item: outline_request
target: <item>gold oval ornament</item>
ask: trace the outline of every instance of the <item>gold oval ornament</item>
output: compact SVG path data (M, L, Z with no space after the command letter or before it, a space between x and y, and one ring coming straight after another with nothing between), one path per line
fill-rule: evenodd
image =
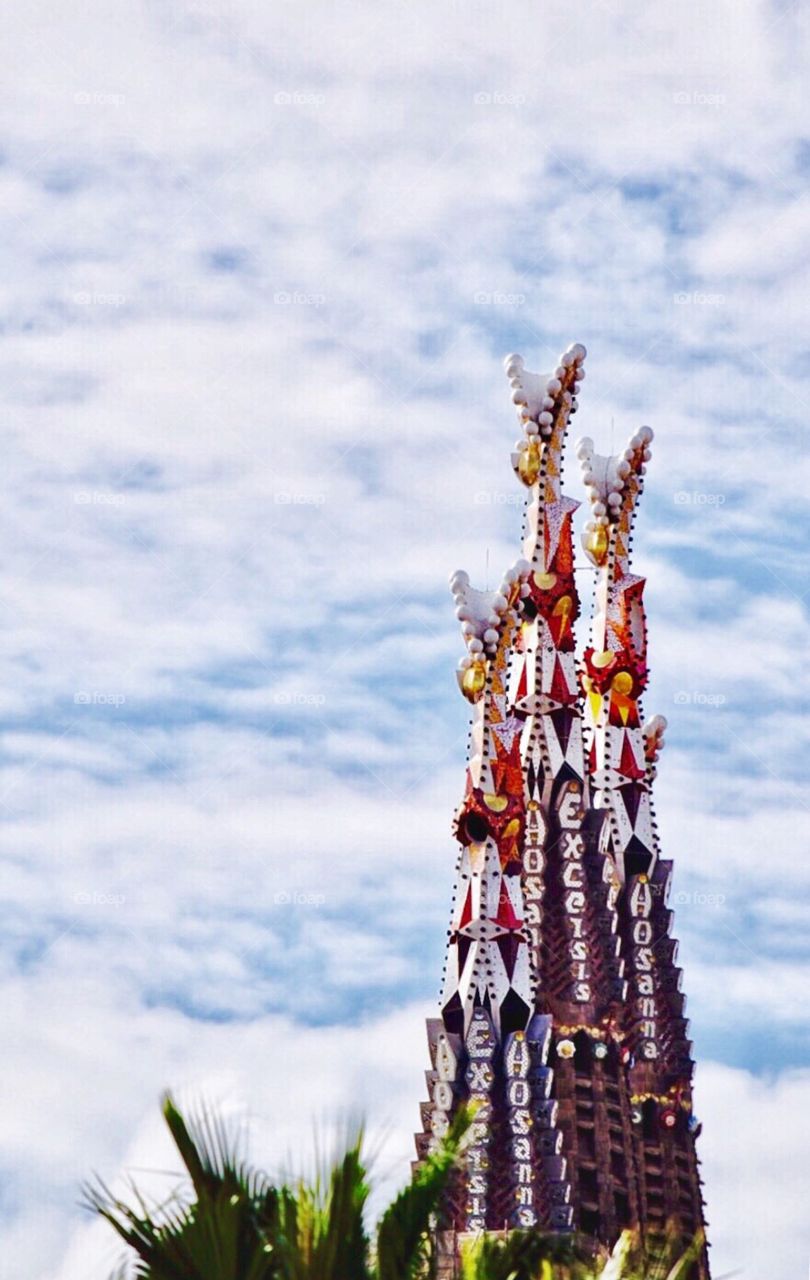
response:
M584 548L596 563L601 565L606 558L609 544L608 535L605 526L599 525L587 533L583 540Z
M541 463L541 453L540 446L533 440L528 442L521 450L518 458L517 467L518 474L521 480L527 487L531 487L536 483L539 476Z
M503 812L506 808L508 803L508 797L503 796L493 793L484 793L483 798L485 804L492 812L499 813Z
M623 671L619 671L614 677L611 684L611 689L622 696L627 696L631 693L633 686L633 679L629 672Z
M461 683L462 691L469 700L475 701L484 690L486 683L486 665L482 662L473 662L464 672Z

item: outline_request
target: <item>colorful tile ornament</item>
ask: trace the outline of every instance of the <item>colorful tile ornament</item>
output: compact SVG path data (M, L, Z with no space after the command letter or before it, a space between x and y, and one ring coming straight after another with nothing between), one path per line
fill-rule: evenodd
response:
M586 350L575 344L548 376L530 373L519 356L509 356L505 366L524 435L511 460L527 501L523 552L494 591L477 591L461 570L450 581L467 648L456 675L473 711L465 796L455 818L461 853L441 1003L442 1017L428 1021L431 1096L416 1147L421 1160L435 1147L460 1102L473 1101L478 1107L464 1167L449 1188L437 1228L441 1280L456 1274L459 1235L536 1226L556 1231L580 1230L611 1247L625 1227L638 1225L649 1235L668 1229L687 1244L704 1222L691 1102L692 1057L667 904L672 865L661 858L651 796L666 723L660 715L643 725L639 702L647 681L647 631L643 602L644 580L630 571L631 536L653 434L641 427L618 456L599 455L588 438L577 445L590 512L583 537L585 555L596 572L591 638L577 661L574 630L579 611L571 520L579 504L560 492L566 426L577 409ZM709 1280L705 1250L690 1280Z

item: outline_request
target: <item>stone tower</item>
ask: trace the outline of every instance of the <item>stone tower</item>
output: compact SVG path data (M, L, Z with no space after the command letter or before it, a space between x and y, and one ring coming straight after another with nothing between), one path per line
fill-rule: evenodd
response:
M439 1234L446 1272L452 1274L459 1235L533 1227L582 1233L610 1246L624 1227L637 1227L649 1242L668 1230L686 1245L704 1222L691 1091L693 1066L668 898L672 864L661 857L651 795L666 722L659 715L642 724L641 698L648 677L643 580L630 570L633 523L650 454L651 430L642 426L619 456L601 456L586 438L576 448L591 509L582 542L596 582L589 642L577 660L574 627L580 611L572 539L572 517L579 504L561 493L563 454L569 419L576 412L586 350L578 344L568 349L550 376L530 373L519 356L507 357L506 370L523 430L511 462L527 493L523 553L494 592L476 590L462 571L450 580L467 651L457 671L460 689L473 708L465 793L454 822L460 848L439 1018L427 1022L431 1065L416 1154L423 1159L464 1100L477 1103L472 1140L445 1202ZM709 1276L705 1254L695 1275Z

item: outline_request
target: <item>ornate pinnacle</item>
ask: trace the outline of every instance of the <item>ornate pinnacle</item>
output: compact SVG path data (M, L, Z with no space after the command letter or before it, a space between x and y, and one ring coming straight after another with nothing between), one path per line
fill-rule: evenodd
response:
M523 553L493 592L475 589L462 570L451 576L451 587L467 650L458 671L459 686L473 706L466 788L454 822L460 848L440 1016L429 1022L431 1102L424 1108L425 1130L416 1141L421 1159L436 1144L461 1100L477 1104L469 1148L441 1209L439 1233L451 1264L457 1233L528 1227L579 1228L610 1244L631 1222L652 1233L671 1220L686 1241L703 1223L690 1094L691 1060L667 902L671 865L660 858L650 795L667 722L657 715L642 726L640 700L647 678L643 580L630 571L631 532L653 433L642 427L619 456L598 455L589 439L578 446L590 508L583 545L598 574L591 641L578 663L573 629L579 611L572 540L572 516L578 504L561 493L564 437L582 379L585 348L570 346L550 375L532 373L517 354L507 358L506 369L522 429L511 462L528 495ZM708 1280L704 1257L697 1275Z

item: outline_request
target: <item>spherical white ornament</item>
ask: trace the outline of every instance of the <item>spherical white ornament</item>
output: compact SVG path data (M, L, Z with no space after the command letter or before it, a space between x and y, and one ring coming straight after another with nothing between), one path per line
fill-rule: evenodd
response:
M539 431L538 423L529 418L524 424L524 426L527 436L533 437L537 435Z
M478 653L482 652L484 647L482 642L477 636L470 639L468 646L470 653Z
M540 425L549 426L553 423L553 418L551 413L544 410L538 414L538 421Z
M555 395L561 390L561 382L555 377L551 377L547 383L547 390L550 394Z
M595 516L604 516L606 513L606 509L605 505L600 501L598 501L593 504L592 509Z
M497 643L499 634L496 630L489 628L484 633L483 640L488 645L494 645Z
M522 371L525 362L523 357L520 354L514 353L506 356L504 360L504 368L509 376L514 376L513 371L518 372Z

